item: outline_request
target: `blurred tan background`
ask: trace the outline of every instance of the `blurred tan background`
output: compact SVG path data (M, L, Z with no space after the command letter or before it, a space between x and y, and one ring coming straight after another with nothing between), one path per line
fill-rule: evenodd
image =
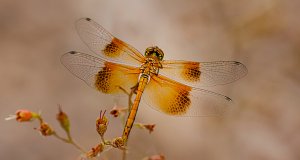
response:
M300 159L300 98L300 27L300 0L254 0L250 1L218 0L192 0L188 1L170 0L125 0L121 1L87 0L83 1L63 0L42 1L36 0L19 1L15 0L0 0L0 119L0 159L11 160L51 160L56 159L73 160L78 158L79 152L74 148L51 137L42 137L33 128L38 127L38 123L18 123L14 121L4 121L5 117L21 107L36 111L41 111L47 122L57 129L59 133L63 134L55 120L57 104L61 104L71 119L73 136L86 150L100 141L95 129L95 121L101 109L109 109L117 102L122 103L118 99L97 92L88 87L85 83L74 77L61 65L59 59L62 54L71 50L76 50L92 54L80 40L74 28L74 22L81 17L90 17L103 26L114 35L132 45L142 52L151 45L157 45L164 50L166 59L177 59L201 61L234 60L244 63L249 71L246 77L234 83L218 87L205 88L230 96L235 101L234 110L223 118L177 118L164 115L144 105L140 107L137 119L140 122L157 124L155 131L150 135L146 131L133 128L130 140L130 159L141 159L147 156L160 153L170 160L215 160L251 160L255 159L266 160L293 160ZM110 138L121 135L123 127L119 120L109 117L111 123L106 137ZM112 150L105 153L106 159L120 159L120 151Z

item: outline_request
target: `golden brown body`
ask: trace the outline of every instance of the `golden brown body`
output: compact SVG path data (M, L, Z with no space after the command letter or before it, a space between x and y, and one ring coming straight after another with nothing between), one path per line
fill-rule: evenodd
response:
M125 125L122 137L125 142L127 141L129 135L131 130L134 123L138 108L142 95L143 92L148 81L148 79L144 77L142 77L139 82L138 85L136 92L136 96L130 111Z

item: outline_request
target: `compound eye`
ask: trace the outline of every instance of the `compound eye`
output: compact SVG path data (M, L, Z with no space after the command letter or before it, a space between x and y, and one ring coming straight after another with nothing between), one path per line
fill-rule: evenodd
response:
M162 60L163 56L162 58L162 55L156 52L156 57L160 60Z
M155 56L158 57L160 56L159 53L155 52Z

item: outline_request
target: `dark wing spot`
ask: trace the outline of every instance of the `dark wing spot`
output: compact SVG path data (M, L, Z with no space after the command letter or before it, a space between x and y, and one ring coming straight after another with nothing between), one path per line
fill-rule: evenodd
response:
M228 101L232 101L232 99L226 96L225 95L225 99Z
M106 67L104 67L101 71L100 70L96 76L96 78L95 85L98 90L104 93L110 93L111 91L111 86L110 82L112 73L111 72L110 68Z
M115 37L110 44L107 44L103 51L106 56L111 57L116 57L120 56L120 55L122 51L119 47L118 45L118 41Z
M77 52L73 51L68 52L71 54L75 54Z
M176 97L169 107L167 112L172 115L181 115L185 114L188 110L190 106L191 102L190 98L189 97L189 92L182 90L184 91L182 91L176 95Z
M88 21L91 21L91 19L89 18L84 18Z
M237 65L242 65L242 63L235 61L233 62Z
M195 65L192 66L188 65L184 66L184 67L182 71L182 75L185 80L191 82L196 82L200 80L201 71L200 70L199 64Z

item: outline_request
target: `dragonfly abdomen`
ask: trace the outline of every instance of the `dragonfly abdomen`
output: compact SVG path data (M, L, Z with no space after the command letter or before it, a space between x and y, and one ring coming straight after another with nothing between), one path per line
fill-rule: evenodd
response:
M124 140L126 142L128 138L129 134L134 123L138 108L141 98L142 95L146 85L147 85L148 81L149 75L145 76L144 74L141 74L139 78L139 82L138 87L136 92L136 96L134 102L132 106L126 122L123 133L122 137Z

